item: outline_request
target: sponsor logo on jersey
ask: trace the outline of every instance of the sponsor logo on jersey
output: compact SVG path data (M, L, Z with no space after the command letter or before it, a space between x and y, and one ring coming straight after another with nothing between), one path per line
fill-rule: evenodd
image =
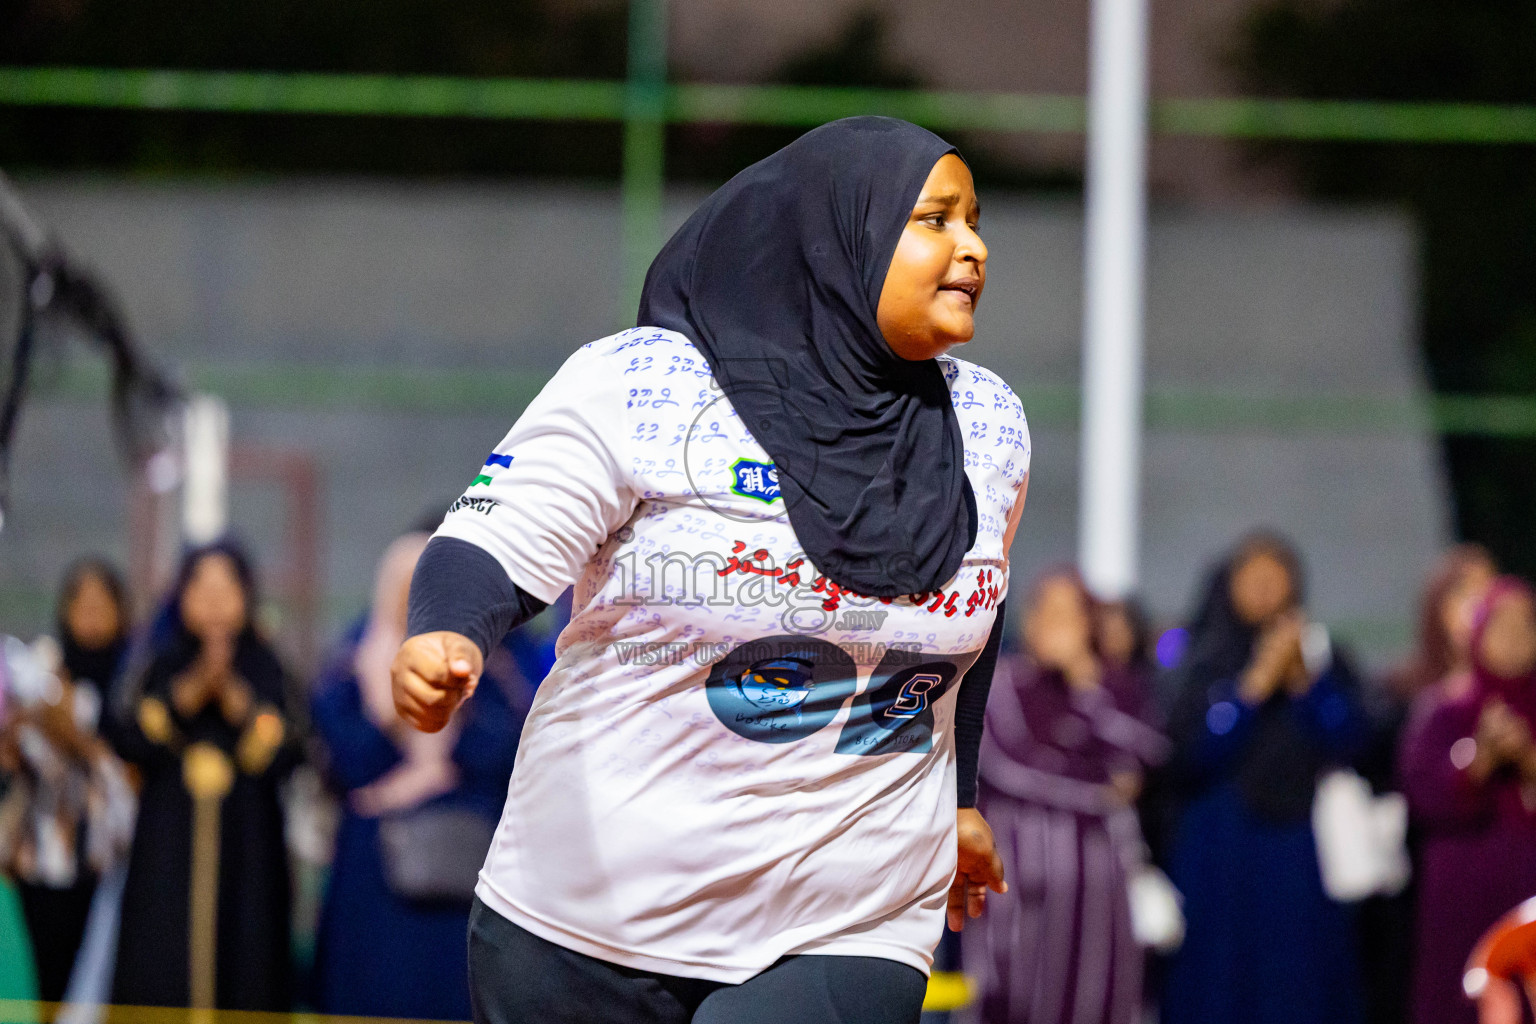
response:
M498 454L493 452L484 463L482 472L472 481L471 487L476 486L490 484L493 478L487 471L497 468L509 468L513 460L513 456L509 455Z
M787 657L758 662L734 678L733 683L738 693L746 702L763 711L799 708L814 687L813 664L809 659L798 657Z
M774 744L794 742L810 736L831 723L847 700L856 692L859 677L855 663L847 653L822 639L780 634L749 641L736 646L713 666L706 684L707 699L717 718L730 730L745 739Z
M730 467L733 477L732 492L745 497L749 497L770 504L781 499L777 467L771 462L762 462L741 457Z
M468 509L489 517L497 502L489 498L471 498L467 496L461 496L447 509L447 514L452 514L458 511Z

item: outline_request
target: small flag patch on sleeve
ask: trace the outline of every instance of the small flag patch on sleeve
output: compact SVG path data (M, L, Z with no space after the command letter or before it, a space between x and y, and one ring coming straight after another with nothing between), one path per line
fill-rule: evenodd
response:
M483 468L489 470L496 468L509 468L513 460L513 455L499 454L493 452L485 461ZM492 477L484 472L475 477L470 486L472 487L492 483Z

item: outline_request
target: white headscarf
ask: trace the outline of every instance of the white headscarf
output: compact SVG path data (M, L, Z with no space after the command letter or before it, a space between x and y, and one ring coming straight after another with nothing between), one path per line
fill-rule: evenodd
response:
M369 817L412 808L457 786L459 777L451 756L460 731L456 720L436 734L416 732L398 716L394 706L391 678L392 661L406 637L409 585L416 564L430 536L424 533L411 533L397 539L387 549L379 564L369 619L356 649L354 668L365 714L394 740L405 760L378 780L353 792L350 799L355 810Z

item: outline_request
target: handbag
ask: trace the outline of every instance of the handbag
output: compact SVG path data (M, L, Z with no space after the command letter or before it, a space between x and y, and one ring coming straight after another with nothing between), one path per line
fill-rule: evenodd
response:
M495 833L496 822L482 814L461 808L427 807L380 819L379 838L386 882L395 894L409 900L469 903L473 900L477 880Z
M1185 936L1186 922L1183 913L1183 897L1162 870L1150 864L1142 864L1128 879L1128 889L1133 937L1140 946L1165 955L1173 953L1181 946Z
M1409 809L1401 793L1374 795L1368 782L1353 770L1337 769L1326 773L1319 781L1313 803L1312 822L1324 890L1335 902L1352 903L1374 895L1390 896L1402 891L1410 878L1411 866L1406 844Z
M1151 863L1149 850L1143 838L1135 808L1126 807L1110 815L1106 823L1125 875L1132 933L1138 946L1163 954L1171 954L1181 946L1185 935L1186 924L1183 912L1183 897L1163 871Z

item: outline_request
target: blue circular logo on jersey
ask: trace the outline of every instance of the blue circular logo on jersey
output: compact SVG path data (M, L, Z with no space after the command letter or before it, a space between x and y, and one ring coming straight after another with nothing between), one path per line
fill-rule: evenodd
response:
M842 649L826 641L802 636L785 635L747 642L734 649L715 665L706 684L707 700L718 719L739 736L760 742L785 743L805 738L829 724L848 697L857 689L857 670L852 658Z
M755 707L765 711L798 709L815 687L813 663L802 657L787 657L767 660L755 663L735 677L733 685L742 698Z

